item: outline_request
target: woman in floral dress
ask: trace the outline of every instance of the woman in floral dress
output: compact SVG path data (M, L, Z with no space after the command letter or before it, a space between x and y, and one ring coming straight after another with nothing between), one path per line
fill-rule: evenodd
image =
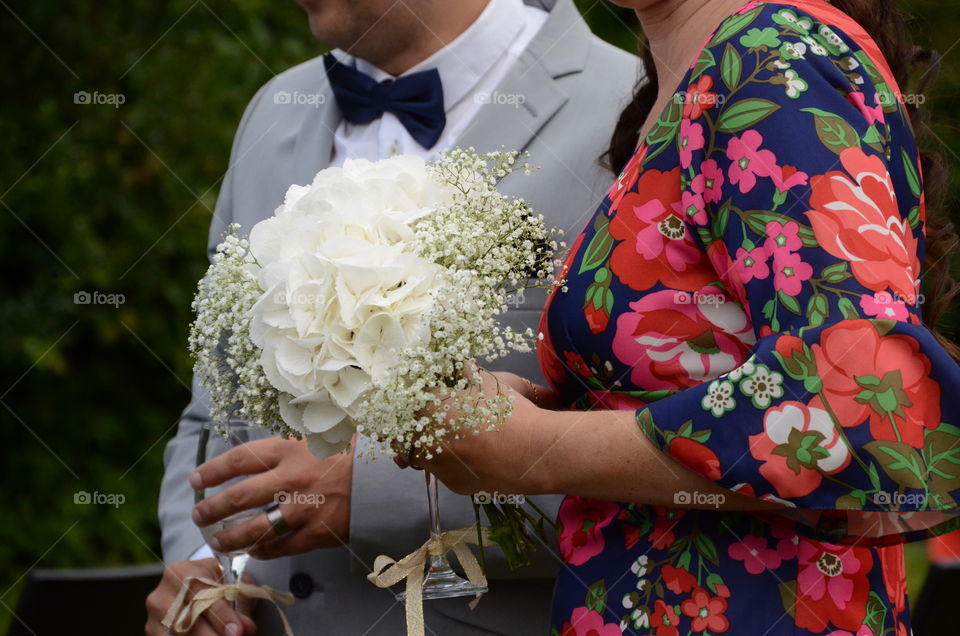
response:
M956 529L960 475L960 412L949 396L960 394L960 366L921 318L926 209L917 143L895 75L874 40L850 17L824 0L784 2L622 0L637 9L657 54L656 28L709 23L683 28L655 62L662 82L682 39L707 35L680 73L658 92L639 146L592 219L570 248L560 288L551 295L541 323L540 357L551 389L499 374L520 393L514 413L500 431L454 442L449 452L422 463L458 492L559 492L568 494L560 510L559 558L564 562L556 593L552 633L567 636L629 634L752 634L908 635L902 543Z

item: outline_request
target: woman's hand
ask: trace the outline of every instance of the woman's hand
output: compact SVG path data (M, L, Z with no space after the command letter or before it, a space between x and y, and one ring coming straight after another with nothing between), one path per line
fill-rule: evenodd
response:
M532 402L532 388L516 374L479 371L482 376L481 390L489 397L505 392L514 394L514 405L510 416L495 431L485 431L475 434L467 432L463 438L442 443L441 452L434 452L431 459L426 459L421 451L412 455L414 466L426 469L433 473L453 491L462 494L473 494L480 491L497 492L507 494L542 494L549 491L546 466L543 460L553 441L553 433L546 424L550 411L539 408ZM397 464L406 467L406 457L398 457ZM452 421L456 421L456 414L452 412L448 415Z

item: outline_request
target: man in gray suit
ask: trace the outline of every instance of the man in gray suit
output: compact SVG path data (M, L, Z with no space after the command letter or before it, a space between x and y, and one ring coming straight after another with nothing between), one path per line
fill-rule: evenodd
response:
M211 252L229 223L239 223L245 232L274 211L289 185L309 183L317 171L352 157L375 159L411 151L431 158L441 149L457 145L487 151L503 147L528 151L541 170L530 176L516 175L506 180L503 190L523 197L553 225L575 234L599 203L614 178L598 162L640 69L638 60L592 36L571 0L299 0L310 16L311 29L320 41L340 48L329 58L315 58L273 78L254 96L240 123L210 232ZM237 529L220 533L223 548L261 537L247 570L258 583L293 592L298 602L286 612L297 634L404 634L404 611L391 592L375 588L365 578L378 554L402 557L427 539L425 489L421 473L398 470L391 461L354 461L350 453L319 461L297 440L261 440L248 461L229 466L230 476L257 472L229 497L204 501L193 510L193 487L212 485L193 473L199 429L209 418L205 392L194 383L194 396L166 450L159 510L167 570L162 583L148 599L148 636L166 634L159 622L187 575L220 576L196 525L205 525L242 509L267 504L279 491L323 494L324 505L285 503L279 507L287 528L279 537L264 514ZM486 550L491 590L473 612L463 598L425 602L427 634L534 634L547 632L553 580L560 561L549 543L539 549L532 566L510 573L495 549ZM387 105L372 117L331 84L338 64L356 81L383 88L412 74L440 76L440 122L411 124L409 115ZM221 602L206 612L190 634L253 634L254 621ZM504 321L517 328L536 328L546 295L536 289L517 299ZM470 500L441 488L441 509L446 530L474 523ZM535 354L511 357L494 366L535 380L542 379ZM282 634L274 609L261 602L254 616L258 634ZM552 514L560 501L557 497L538 502Z

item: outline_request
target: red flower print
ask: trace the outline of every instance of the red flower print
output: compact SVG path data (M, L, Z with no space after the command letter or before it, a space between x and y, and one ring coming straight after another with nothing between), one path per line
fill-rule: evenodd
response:
M649 537L653 548L660 550L666 549L675 542L676 538L673 530L676 526L679 520L685 513L686 511L669 508L655 507L656 516L654 522L653 529Z
M703 632L708 630L713 633L719 633L726 632L729 627L729 621L724 615L728 604L725 598L710 595L708 591L703 588L698 587L693 592L690 599L684 600L681 604L681 610L683 614L691 618L691 632Z
M923 445L924 428L936 429L941 420L939 383L930 377L931 363L914 338L903 334L880 335L870 320L859 319L840 322L825 329L820 336L820 343L810 346L816 361L817 373L822 381L822 394L843 427L858 426L869 418L871 434L875 440L892 441L900 440L918 449Z
M668 453L683 465L711 480L716 481L722 476L719 459L713 451L703 444L691 439L677 436L673 438L668 446Z
M691 291L699 289L711 282L713 277L704 257L684 223L679 184L679 167L667 173L649 169L638 179L638 192L629 192L622 197L610 222L609 231L619 243L614 248L610 260L610 268L624 284L637 291L644 291L661 282L670 288Z
M654 612L650 618L650 627L656 627L655 636L678 636L679 632L677 628L680 618L672 605L668 605L662 600L657 599L654 604Z
M620 200L623 196L634 184L640 172L643 160L647 153L647 146L644 144L639 151L630 159L614 182L607 196L611 201L611 211L618 205Z
M903 548L902 544L877 548L881 564L882 576L888 596L898 614L904 612L906 608L906 602L907 586Z
M809 280L813 274L813 269L811 265L803 261L797 252L789 252L784 249L779 249L773 252L773 259L772 266L774 273L774 288L790 296L796 296L801 292L803 282Z
M606 543L601 531L613 521L620 507L615 503L589 499L570 495L564 499L559 510L559 520L562 527L559 538L560 549L564 561L573 565L581 565L602 552Z
M731 257L725 242L719 240L711 243L707 248L707 255L725 288L736 302L740 304L748 322L752 324L750 306L746 298L746 291L744 281L735 263Z
M605 307L596 308L591 301L583 309L586 321L591 332L595 334L601 333L606 330L609 323L610 316L606 311Z
M918 256L918 242L908 221L902 217L891 176L883 159L865 154L860 148L848 148L840 156L845 172L837 171L811 178L810 210L806 212L817 240L825 251L836 257L850 262L851 273L864 287L877 292L891 290L910 304L916 304L918 292L918 278L921 268Z
M560 358L553 345L551 334L546 319L548 314L545 309L541 316L539 332L542 336L538 338L537 347L537 353L541 368L547 380L556 388L566 378L566 370Z
M764 462L759 472L776 490L779 496L784 498L801 497L813 492L822 482L822 473L833 474L840 472L848 466L851 459L849 451L818 396L812 399L809 405L794 401L785 401L767 409L764 415L764 432L750 436L750 453L755 459Z
M731 184L739 184L741 194L749 192L756 186L757 177L770 177L780 173L775 154L768 150L759 150L764 138L757 130L747 130L742 136L733 138L728 142L727 155L732 162L729 168L729 175Z
M903 301L895 298L888 292L877 292L873 294L862 294L859 304L865 315L885 319L890 319L900 321L904 321L908 320L910 313Z
M829 624L845 630L857 630L864 622L870 586L868 575L874 565L870 549L826 544L801 538L798 553L797 603L795 609L796 626L815 632L823 632Z
M712 76L707 75L702 75L696 83L690 84L686 92L684 104L683 115L683 119L694 120L699 119L704 112L714 107L718 101L717 94L711 90L714 84Z
M715 159L709 159L702 162L700 166L700 174L694 177L691 183L691 189L694 193L704 195L704 199L707 204L718 202L722 197L722 187L725 181L724 173Z
M759 574L767 569L774 570L779 567L782 561L778 552L767 547L768 540L764 537L760 537L752 535L746 535L742 540L732 543L728 549L729 556L735 560L742 561L747 572L753 575Z
M694 152L703 149L705 145L705 139L702 124L694 123L687 119L683 119L680 126L679 141L679 146L680 164L683 169L687 168L691 165Z
M688 293L664 290L651 293L629 305L631 310L618 316L613 342L613 352L619 360L631 368L631 383L652 390L690 387L736 368L747 358L756 336L740 304L731 302L696 302ZM706 288L699 299L708 299ZM711 286L712 295L720 292Z
M686 594L696 586L696 578L684 568L677 568L670 565L664 565L661 571L661 579L667 588L677 594Z
M561 636L622 636L622 631L617 623L605 623L600 614L586 607L578 607L573 610L570 621L566 622L560 632Z
M575 352L565 351L564 356L566 362L566 366L582 377L587 378L591 377L593 374L581 355Z
M767 263L770 255L768 251L765 247L756 247L750 250L742 248L738 248L736 261L734 263L738 273L744 284L748 283L755 278L760 280L765 279L770 275L770 269Z
M773 170L772 178L779 192L784 193L795 187L808 184L808 174L799 171L795 166L784 165L778 170Z

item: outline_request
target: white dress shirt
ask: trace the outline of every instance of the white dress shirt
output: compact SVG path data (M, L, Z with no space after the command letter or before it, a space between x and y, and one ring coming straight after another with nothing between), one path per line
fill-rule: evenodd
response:
M438 70L443 88L446 125L438 142L430 149L423 148L392 113L385 112L382 117L366 124L352 124L343 119L335 132L332 165L341 166L346 158L382 159L399 154L414 154L428 159L435 157L438 152L453 146L485 103L493 103L523 107L523 95L504 95L497 92L497 87L548 18L548 13L541 9L523 4L522 0L490 0L476 21L447 46L402 74L406 75L433 68ZM361 59L356 59L356 68L378 82L395 77Z
M432 159L440 150L452 147L482 106L490 101L522 107L523 95L502 95L495 90L512 65L527 47L548 17L548 12L523 4L522 0L490 0L482 13L471 26L447 46L407 71L404 75L437 67L443 85L446 126L440 138L433 148L425 149L409 135L406 129L392 113L385 113L381 118L366 124L352 124L343 119L335 132L332 166L341 166L346 158L384 159L397 154L412 154ZM356 68L379 82L392 76L363 60L356 58ZM202 559L214 556L208 545L203 545L189 558Z

